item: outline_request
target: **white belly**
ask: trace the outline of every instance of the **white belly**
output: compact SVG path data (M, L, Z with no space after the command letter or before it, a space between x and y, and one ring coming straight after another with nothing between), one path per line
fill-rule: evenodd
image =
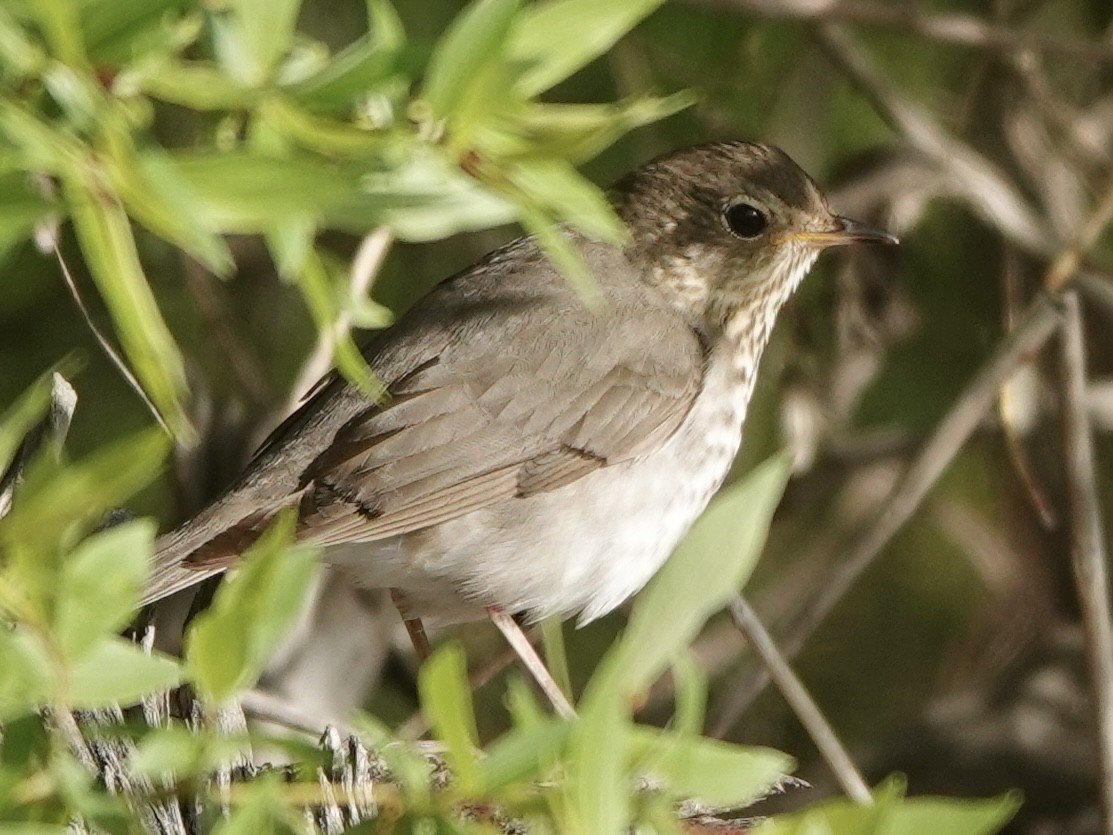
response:
M479 510L425 530L378 542L346 545L329 549L325 557L364 586L399 588L408 600L410 613L439 623L481 618L485 606L494 605L512 613L526 612L532 617L580 615L581 624L609 612L641 588L660 567L719 487L737 452L754 374L732 371L733 362L712 358L702 389L680 429L658 450L642 458L607 466L557 490Z

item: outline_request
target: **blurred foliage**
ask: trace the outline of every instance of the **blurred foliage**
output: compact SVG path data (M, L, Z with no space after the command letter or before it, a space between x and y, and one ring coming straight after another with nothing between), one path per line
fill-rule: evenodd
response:
M145 519L90 535L105 510L128 501L139 512L181 518L228 481L290 398L290 387L319 332L345 317L359 327L381 327L429 286L507 238L511 222L534 234L590 300L590 279L552 231L561 222L614 241L622 237L600 187L659 151L726 135L778 143L827 187L835 209L892 227L905 241L898 254L823 260L774 334L752 404L739 473L790 441L816 454L795 469L750 590L775 626L836 569L841 546L882 503L922 435L949 410L1022 303L1038 291L1048 252L1017 244L898 117L910 111L981 157L1046 225L1048 247L1074 239L1110 175L1113 100L1108 59L1025 45L1027 36L1089 47L1106 42L1111 10L1100 0L921 4L888 30L845 19L861 60L877 69L884 89L871 88L813 28L743 0L608 3L580 0L389 3L384 0L149 0L8 0L0 11L0 465L47 407L46 371L67 357L81 399L64 459L36 458L0 531L0 609L12 628L0 631L0 821L61 832L70 813L111 831L128 831L129 812L93 785L38 709L104 705L188 679L214 699L251 687L290 617L311 560L287 555L278 530L197 625L182 663L119 640L155 530ZM923 510L888 547L799 658L799 671L875 780L904 769L912 792L991 796L1022 784L1030 799L1013 825L1038 826L1045 815L1084 832L1095 788L1086 687L1071 677L1081 644L1067 561L1060 454L1053 408L1057 371L1033 361L1021 442L1060 527L1040 526L1009 443L989 425L955 459ZM419 705L407 682L386 682L357 726L368 744L390 752L411 813L434 820L460 798L486 794L563 832L631 817L667 832L672 800L702 792L719 803L746 802L767 789L791 750L817 791L768 800L770 813L833 791L805 735L774 692L737 717L730 703L755 674L728 625L715 616L696 640L695 660L678 655L716 603L753 566L722 545L728 524L761 539L766 524L746 490L774 499L773 466L722 498L699 553L727 560L651 587L620 642L621 615L566 634L569 677L585 712L571 727L544 714L520 682L468 695L458 649L450 645L424 671L417 690L462 782L443 798L427 794L428 764L388 728ZM772 832L932 832L993 831L1014 809L1013 797L969 805L912 797L889 781L872 811L827 804L770 823ZM139 739L136 773L201 775L239 743L170 727ZM179 444L171 477L157 478L168 445L143 407L102 354L60 279L56 245L97 322L109 331ZM284 786L263 780L239 798L228 832L285 826ZM367 300L347 288L359 238L382 225L398 240ZM954 45L911 24L951 13L975 14L1013 34L997 44ZM352 340L340 333L334 359L349 378L374 386ZM1113 352L1095 327L1089 353L1095 378L1108 380ZM647 797L627 790L654 763L665 787ZM689 622L672 610L673 584L691 602ZM1108 268L1113 244L1102 235L1091 260ZM484 636L464 630L469 658L482 653ZM1108 484L1108 433L1098 438Z

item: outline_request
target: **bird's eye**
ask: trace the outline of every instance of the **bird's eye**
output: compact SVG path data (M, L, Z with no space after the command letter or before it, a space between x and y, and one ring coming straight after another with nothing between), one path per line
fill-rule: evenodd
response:
M768 221L764 213L753 205L746 203L738 203L726 207L723 212L724 221L731 232L739 237L748 239L757 237L767 228Z

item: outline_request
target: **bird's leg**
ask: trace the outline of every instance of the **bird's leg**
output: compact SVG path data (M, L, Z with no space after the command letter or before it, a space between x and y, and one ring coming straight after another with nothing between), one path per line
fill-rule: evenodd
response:
M502 633L523 664L549 699L558 714L565 718L575 717L575 711L568 699L560 689L527 637L514 619L500 608L491 606L486 608L489 617Z
M390 592L392 601L398 610L415 651L419 663L424 662L431 654L431 646L423 624L420 618L407 616L405 606L405 596L399 589L391 589Z

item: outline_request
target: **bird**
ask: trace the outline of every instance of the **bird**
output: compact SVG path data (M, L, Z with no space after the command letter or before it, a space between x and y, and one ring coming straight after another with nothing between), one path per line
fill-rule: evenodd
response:
M323 547L325 561L363 587L391 589L406 621L462 622L496 611L533 620L552 616L588 623L612 611L646 585L721 486L735 458L763 350L780 311L824 249L854 242L897 243L889 233L833 213L819 187L787 154L772 145L726 140L684 148L655 158L618 181L607 194L628 235L624 243L595 240L570 228L560 230L592 273L601 303L589 307L531 236L518 238L444 281L385 330L372 334L361 351L386 393L377 401L333 371L261 447L239 478L196 516L157 540L143 604L154 602L231 567L279 513L288 508L296 515L296 540Z

